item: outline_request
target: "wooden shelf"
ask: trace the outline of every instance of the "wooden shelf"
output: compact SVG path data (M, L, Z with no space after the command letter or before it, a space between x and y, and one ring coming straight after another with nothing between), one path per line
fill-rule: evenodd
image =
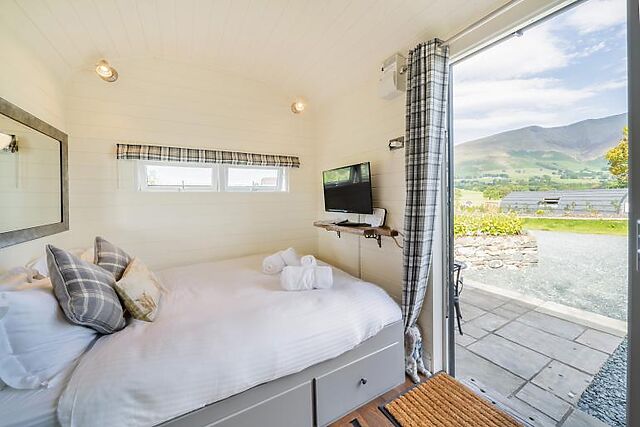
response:
M355 227L349 226L343 226L324 221L316 221L313 225L318 228L322 228L328 231L336 232L339 238L341 237L341 233L346 233L364 236L366 238L371 238L376 239L379 247L381 247L381 239L383 236L390 237L394 237L399 235L398 231L385 226L381 227L359 226Z

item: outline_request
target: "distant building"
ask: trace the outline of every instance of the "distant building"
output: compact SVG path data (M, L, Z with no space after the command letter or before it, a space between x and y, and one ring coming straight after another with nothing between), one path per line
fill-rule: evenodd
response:
M500 208L504 211L512 210L522 213L529 213L533 214L537 211L542 210L558 215L570 215L601 214L607 216L623 216L628 214L628 189L591 189L589 190L579 190L529 191L519 191L511 192L500 201Z

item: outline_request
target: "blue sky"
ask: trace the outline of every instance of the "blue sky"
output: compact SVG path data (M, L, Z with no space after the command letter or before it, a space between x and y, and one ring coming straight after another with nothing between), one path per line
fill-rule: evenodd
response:
M625 0L589 0L568 11L525 31L521 37L512 37L501 43L454 65L453 82L454 100L454 136L456 144L509 130L532 125L559 126L590 118L602 117L627 111L626 84L626 63Z

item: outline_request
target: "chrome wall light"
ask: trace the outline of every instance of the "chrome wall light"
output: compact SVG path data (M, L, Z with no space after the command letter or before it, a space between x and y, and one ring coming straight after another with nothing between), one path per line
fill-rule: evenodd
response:
M304 102L301 100L295 100L291 105L291 109L292 113L297 114L299 114L303 112L306 106Z
M17 139L15 135L2 133L0 131L0 151L3 152L14 153L18 152L18 146Z
M99 77L103 80L107 82L115 82L118 78L118 73L115 68L111 66L107 60L101 59L96 65L96 72Z

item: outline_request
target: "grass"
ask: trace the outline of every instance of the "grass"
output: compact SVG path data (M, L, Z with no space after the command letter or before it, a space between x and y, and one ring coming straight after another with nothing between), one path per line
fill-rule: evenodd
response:
M628 221L614 219L610 220L596 219L573 219L551 218L523 218L524 224L522 228L532 230L539 230L563 232L590 234L603 234L625 236L628 234Z
M456 200L456 203L461 203L469 202L475 206L481 206L487 199L484 198L482 192L463 189L457 189L458 194L460 195L459 200Z

